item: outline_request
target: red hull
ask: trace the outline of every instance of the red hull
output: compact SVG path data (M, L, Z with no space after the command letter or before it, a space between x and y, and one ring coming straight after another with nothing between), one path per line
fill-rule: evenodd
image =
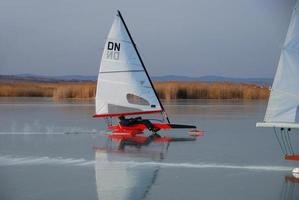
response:
M285 160L293 160L296 161L294 160L298 161L299 159L299 155L285 155Z
M111 140L120 141L126 141L131 142L142 145L144 144L148 144L149 142L160 143L166 143L176 141L193 141L193 139L187 138L177 138L162 136L153 136L153 138L148 138L152 136L150 136L142 135L147 128L144 124L137 124L129 126L114 125L108 126L108 128L112 133L107 137L111 139ZM153 123L153 126L159 130L162 129L185 128L194 128L194 126L184 125L180 125L164 123ZM197 135L192 136L194 137L203 136L203 132L198 130L193 130L193 133Z
M143 124L137 124L129 126L113 125L108 127L108 129L114 132L126 132L124 133L133 132L143 132L143 131L148 128ZM155 128L164 129L171 129L171 126L169 124L165 123L153 123L153 125Z

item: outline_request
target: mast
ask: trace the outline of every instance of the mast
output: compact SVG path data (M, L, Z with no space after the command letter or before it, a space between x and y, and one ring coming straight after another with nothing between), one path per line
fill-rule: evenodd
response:
M125 22L122 16L120 11L118 9L117 11L119 16L122 22L123 23L126 30L132 43L135 50L140 61L142 66L149 81L157 98L161 108L162 108L164 114L168 122L169 124L170 122L170 121L166 112L158 96L153 84L149 75L147 71L143 61L138 51L135 43Z

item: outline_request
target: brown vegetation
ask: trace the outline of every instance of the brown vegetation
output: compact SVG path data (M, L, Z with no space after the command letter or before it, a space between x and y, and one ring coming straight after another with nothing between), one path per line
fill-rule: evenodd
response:
M253 84L245 84L222 82L215 82L211 83L203 82L187 82L169 81L167 82L157 82L155 85L159 96L163 99L267 99L269 95L269 88L264 86L260 86Z
M268 87L260 86L252 84L242 84L223 82L216 82L212 83L202 82L192 82L170 81L164 82L155 82L155 87L160 98L163 99L267 99L269 95L269 91ZM68 98L94 98L96 91L96 86L95 82L88 81L78 82L34 82L19 81L15 82L0 82L0 96L11 97L51 97L55 99Z
M17 81L19 82L0 82L0 96L9 97L53 97L54 99L69 98L92 98L95 96L96 86L94 82L55 82L51 83L43 82L23 82Z

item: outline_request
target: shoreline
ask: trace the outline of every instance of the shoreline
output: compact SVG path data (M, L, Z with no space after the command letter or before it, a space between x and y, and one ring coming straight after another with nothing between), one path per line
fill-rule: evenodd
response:
M154 86L160 99L168 100L177 99L251 99L268 99L270 92L269 88L266 86L261 86L256 84L221 82L212 82L190 81L155 81ZM0 83L0 97L50 97L57 100L69 98L76 99L87 99L95 97L96 89L96 81L60 81L54 82L26 81L2 80Z

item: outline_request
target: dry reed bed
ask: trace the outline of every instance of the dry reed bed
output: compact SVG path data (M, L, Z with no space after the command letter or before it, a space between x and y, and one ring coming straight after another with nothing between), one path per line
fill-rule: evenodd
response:
M267 99L269 95L269 91L268 87L260 86L252 84L242 84L223 82L216 82L212 83L202 82L197 82L167 81L165 82L155 82L155 87L160 98L165 99ZM0 96L9 97L51 97L55 99L68 98L94 98L96 91L96 83L91 81L75 82L55 82L51 83L39 82L0 82Z
M94 98L96 90L96 86L94 82L86 82L88 81L80 82L55 82L51 83L37 82L21 82L0 82L0 96L9 97L51 97L55 99L68 98Z
M267 99L269 95L269 88L264 86L260 86L253 84L245 84L222 82L215 82L211 83L205 82L187 82L169 81L167 82L157 82L155 85L159 96L163 99Z

